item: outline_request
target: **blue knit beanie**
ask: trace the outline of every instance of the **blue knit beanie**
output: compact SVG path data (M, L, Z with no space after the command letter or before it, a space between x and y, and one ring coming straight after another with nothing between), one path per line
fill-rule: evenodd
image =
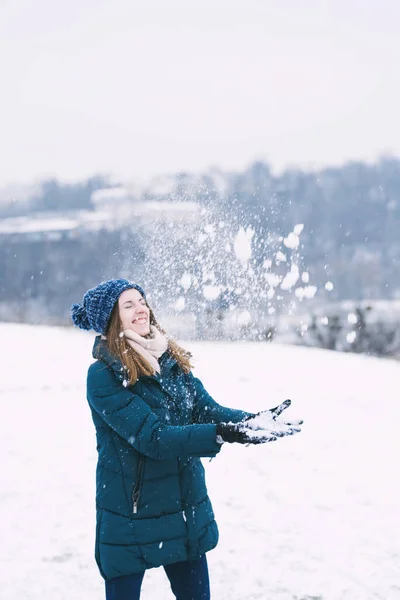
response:
M135 289L146 299L144 291L138 284L129 281L125 279L115 279L100 283L97 287L88 290L84 295L82 305L77 304L73 304L71 308L71 315L73 323L78 327L85 330L92 329L97 332L105 335L112 311L120 295L127 289Z

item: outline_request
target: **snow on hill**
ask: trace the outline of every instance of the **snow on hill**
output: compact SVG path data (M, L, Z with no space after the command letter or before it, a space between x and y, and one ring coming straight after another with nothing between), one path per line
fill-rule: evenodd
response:
M293 400L292 415L306 419L302 434L260 447L225 446L215 460L205 462L209 491L220 529L220 544L208 554L214 598L236 600L313 600L394 600L400 598L399 546L400 532L400 486L398 482L398 440L400 425L400 402L397 395L400 363L311 349L259 343L189 343L197 359L196 371L214 397L221 403L254 411L274 406L286 398ZM85 397L85 374L91 359L92 335L78 330L2 324L0 328L2 343L0 394L3 416L0 422L2 543L0 547L0 597L10 600L53 598L64 600L72 598L98 599L104 597L103 584L93 559L94 531L95 435ZM148 571L143 584L143 599L167 600L172 597L163 569Z

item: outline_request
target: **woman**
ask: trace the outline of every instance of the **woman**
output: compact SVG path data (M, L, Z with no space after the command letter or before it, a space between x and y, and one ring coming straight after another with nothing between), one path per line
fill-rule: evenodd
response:
M107 600L139 600L142 580L148 568L163 566L169 579L173 593L178 600L206 600L210 598L206 553L217 545L218 531L210 501L208 497L201 457L215 457L224 442L247 444L270 442L280 437L300 431L297 423L280 423L275 419L291 402L287 401L279 407L256 415L218 405L191 372L191 355L163 333L147 303L145 293L140 286L125 279L105 281L85 293L82 305L74 304L71 310L74 325L86 330L92 329L100 334L95 340L93 356L97 360L89 368L87 380L87 396L96 430L98 457L96 484L96 503L97 515L95 555L97 564L105 582Z

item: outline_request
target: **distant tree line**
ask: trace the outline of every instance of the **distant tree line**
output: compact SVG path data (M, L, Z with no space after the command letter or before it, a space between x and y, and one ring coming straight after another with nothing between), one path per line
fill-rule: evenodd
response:
M333 281L333 290L329 292L329 301L337 301L349 298L355 300L400 298L400 160L386 156L374 164L352 163L313 172L292 169L276 175L265 162L255 162L242 172L224 172L215 169L203 174L179 173L169 178L168 192L162 192L151 183L131 198L133 202L164 201L193 201L205 208L205 215L185 234L186 226L143 231L132 223L115 230L106 229L71 238L30 242L22 238L11 242L9 236L0 234L0 319L12 320L68 322L68 306L86 289L101 279L125 274L148 284L158 304L171 306L181 293L186 299L183 312L208 311L212 323L212 308L216 303L221 314L222 295L218 302L204 295L204 284L223 284L224 311L229 311L232 305L241 308L257 308L258 314L272 303L278 304L278 295L268 304L262 295L264 266L281 246L283 238L298 224L304 224L297 260L317 287L320 297L328 296L323 287L328 280ZM71 185L53 179L45 181L22 202L1 195L0 218L93 211L92 196L94 191L114 186L106 176L98 175ZM239 267L232 253L224 252L239 228L252 229L252 257L245 266ZM194 282L187 291L178 283L186 271L191 271ZM209 230L205 243L198 241L207 226ZM336 327L331 317L328 338ZM290 289L283 304L283 311L289 304ZM315 336L328 334L326 327L318 333L316 327ZM284 267L276 265L276 273Z
M310 325L296 328L301 344L331 350L363 354L380 357L393 357L400 358L400 319L376 317L371 306L362 307L358 305L354 310L347 314L336 311L323 316L312 315Z

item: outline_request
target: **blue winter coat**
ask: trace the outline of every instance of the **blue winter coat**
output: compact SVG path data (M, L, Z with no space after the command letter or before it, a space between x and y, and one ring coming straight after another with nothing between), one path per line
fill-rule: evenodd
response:
M97 511L95 557L100 571L105 580L176 562L196 559L217 545L218 531L205 482L204 470L200 457L214 457L222 447L216 441L216 422L237 422L250 414L220 406L208 394L200 381L191 373L185 374L173 358L166 352L160 359L161 375L141 377L133 387L123 387L123 365L110 354L106 343L98 336L95 343L92 356L100 358L88 368L87 395L96 429L98 457L96 480L96 507Z

